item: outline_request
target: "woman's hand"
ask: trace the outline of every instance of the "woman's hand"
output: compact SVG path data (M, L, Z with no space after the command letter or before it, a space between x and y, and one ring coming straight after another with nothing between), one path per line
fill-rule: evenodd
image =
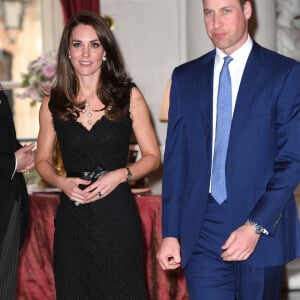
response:
M79 188L79 185L86 185L90 184L90 181L79 178L71 177L60 177L57 182L58 182L58 187L73 201L78 205L77 203L82 204L86 203L86 197L83 192L83 190Z
M102 198L106 196L112 192L118 185L126 180L127 171L125 168L121 168L113 171L111 171L105 174L101 177L99 178L93 183L82 191L82 195L84 198L84 202L86 203L93 202Z

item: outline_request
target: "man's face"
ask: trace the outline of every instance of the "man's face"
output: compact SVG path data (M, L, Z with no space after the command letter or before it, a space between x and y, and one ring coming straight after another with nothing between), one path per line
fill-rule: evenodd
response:
M229 55L242 46L248 38L248 20L250 19L252 12L251 4L248 0L241 8L240 0L203 0L204 14L204 19L208 35L216 47L220 48L224 52Z

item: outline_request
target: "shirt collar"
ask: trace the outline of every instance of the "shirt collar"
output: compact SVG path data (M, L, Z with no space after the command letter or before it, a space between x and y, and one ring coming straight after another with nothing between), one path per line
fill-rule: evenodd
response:
M248 34L248 38L246 42L238 49L230 55L233 59L235 61L247 60L250 53L253 45L253 41L249 35ZM228 55L221 50L222 49L216 48L216 62L218 63L221 61L223 61L224 57Z

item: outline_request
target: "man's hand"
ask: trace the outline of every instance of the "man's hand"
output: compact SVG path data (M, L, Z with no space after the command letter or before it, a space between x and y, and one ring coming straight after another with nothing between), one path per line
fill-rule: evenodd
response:
M253 252L259 240L260 235L256 233L252 227L248 225L243 225L233 232L230 235L225 244L221 247L224 251L221 256L224 261L242 261L248 259Z
M31 143L28 145L26 145L16 151L15 154L17 162L17 172L27 172L33 169L34 168L35 152L34 147L35 149L35 143Z
M180 245L177 239L176 238L168 237L169 238L164 238L161 245L156 257L161 266L163 270L171 270L180 267L181 260L180 249Z

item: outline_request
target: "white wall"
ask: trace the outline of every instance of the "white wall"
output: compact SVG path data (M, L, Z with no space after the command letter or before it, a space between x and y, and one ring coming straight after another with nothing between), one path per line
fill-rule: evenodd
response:
M57 50L62 32L64 24L62 7L60 1L61 0L51 0L53 1L45 0L41 0L41 11L42 25L43 49L43 53L49 52Z
M101 14L110 16L113 20L115 24L114 34L119 44L125 60L129 72L142 91L149 105L155 126L157 130L159 138L161 144L164 144L166 128L166 124L159 121L159 113L164 90L168 79L174 66L186 60L186 24L185 20L186 16L186 5L185 1L177 0L101 0Z
M149 106L162 150L163 153L167 124L159 121L159 113L164 92L167 82L170 77L173 67L187 60L186 33L186 1L178 0L101 0L101 14L110 16L113 20L115 24L114 34L119 44L130 74L142 91ZM148 178L152 193L157 194L161 194L161 170L160 170Z

